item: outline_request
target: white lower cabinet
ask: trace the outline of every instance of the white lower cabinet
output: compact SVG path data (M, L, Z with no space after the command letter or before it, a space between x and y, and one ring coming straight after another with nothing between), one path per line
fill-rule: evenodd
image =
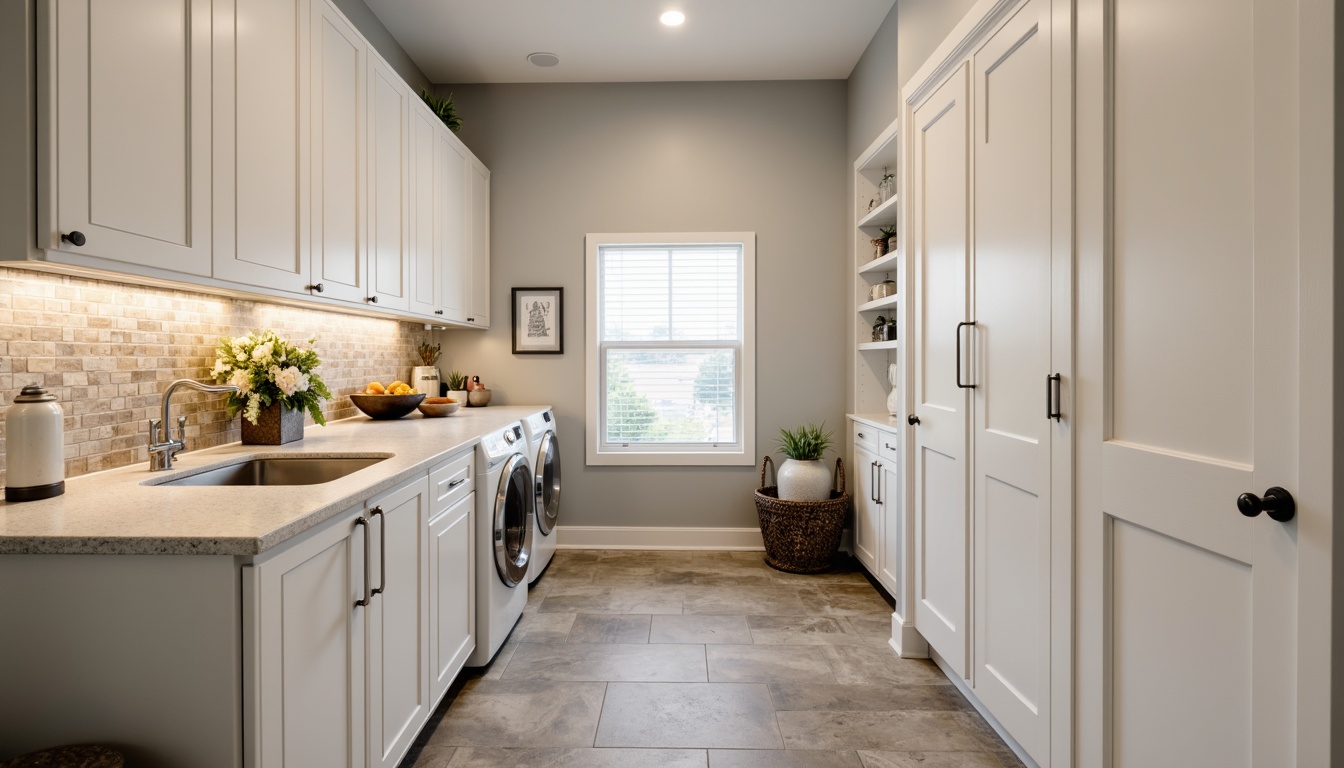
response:
M242 568L244 647L243 679L245 765L260 768L397 766L473 648L474 587L471 564L472 493L461 496L455 485L449 497L431 490L437 472L419 476L348 511ZM459 472L463 457L441 464ZM453 505L432 516L430 512L446 499Z
M855 519L853 531L853 547L856 558L882 585L896 601L897 613L901 613L903 579L904 516L900 496L899 452L897 448L897 434L859 422L854 422L854 441L853 492Z

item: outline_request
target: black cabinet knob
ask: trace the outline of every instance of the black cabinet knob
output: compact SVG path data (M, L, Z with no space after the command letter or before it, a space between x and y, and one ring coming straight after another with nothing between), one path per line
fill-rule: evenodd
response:
M61 235L61 241L69 243L77 247L83 247L86 243L86 237L81 231L72 231Z
M311 284L305 287L309 290L318 293L324 293L324 284L320 283L315 284Z
M909 414L907 418L907 423L912 426L920 424L920 420L919 417L913 414Z
M440 315L440 316L444 314L444 310L440 309L434 311L435 316L436 315Z
M1237 507L1243 515L1249 517L1256 517L1262 512L1266 513L1270 518L1279 522L1287 522L1294 518L1295 512L1295 501L1288 491L1280 487L1270 487L1261 498L1252 493L1242 493L1237 500Z
M378 302L378 296L371 296L365 298L368 303L377 304Z

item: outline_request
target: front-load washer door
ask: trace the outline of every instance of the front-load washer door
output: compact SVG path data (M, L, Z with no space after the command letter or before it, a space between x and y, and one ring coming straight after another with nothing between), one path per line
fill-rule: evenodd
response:
M535 501L537 526L541 534L549 535L555 526L558 516L560 497L561 468L558 441L554 432L548 431L543 435L536 460L534 476L535 486Z
M513 587L525 580L531 552L534 522L534 506L531 471L524 456L518 453L507 461L502 471L500 484L495 500L492 531L497 572L506 586Z

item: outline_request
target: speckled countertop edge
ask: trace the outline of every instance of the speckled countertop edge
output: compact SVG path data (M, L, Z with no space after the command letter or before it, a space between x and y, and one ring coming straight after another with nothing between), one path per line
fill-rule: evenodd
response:
M373 421L363 416L306 428L304 440L281 446L230 445L179 455L172 471L152 472L140 464L69 479L63 496L34 502L0 502L0 554L257 555L427 470L448 457L474 448L480 437L548 407L536 405L461 409L448 418L407 417L396 421ZM150 484L237 462L242 457L280 456L298 453L310 456L391 455L387 459L333 481L317 485L253 487L169 486Z

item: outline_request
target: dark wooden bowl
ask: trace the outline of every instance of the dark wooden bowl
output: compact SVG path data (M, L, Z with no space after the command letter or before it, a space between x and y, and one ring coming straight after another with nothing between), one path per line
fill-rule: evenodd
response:
M412 412L425 399L426 393L408 395L387 395L351 394L350 398L355 407L371 418L377 420L391 420L400 418Z

